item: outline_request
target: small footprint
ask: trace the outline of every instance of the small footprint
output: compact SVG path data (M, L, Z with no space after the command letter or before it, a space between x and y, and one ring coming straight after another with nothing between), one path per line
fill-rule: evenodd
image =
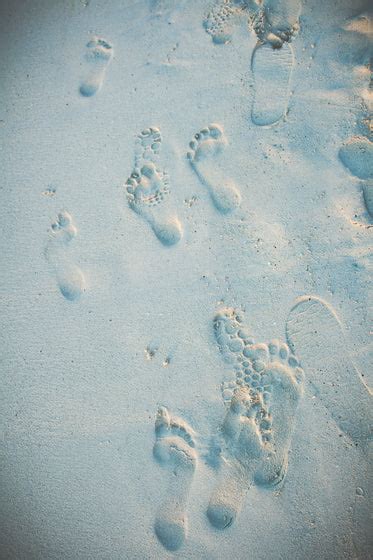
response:
M349 170L352 175L360 179L363 192L364 202L369 213L373 218L373 143L365 137L354 137L356 138L351 138L339 149L339 157L344 166Z
M232 365L235 371L235 378L222 386L223 398L228 407L222 430L228 458L223 462L223 472L219 482L211 497L207 512L210 522L219 529L223 529L231 525L241 510L246 493L252 484L268 487L280 486L287 472L289 451L298 403L303 393L304 375L296 357L291 354L287 345L275 339L268 344L262 343L256 345L250 333L243 325L243 317L232 309L226 308L218 312L214 321L214 329L217 342L223 358Z
M155 532L160 542L169 550L178 550L185 540L188 530L188 525L186 511L189 493L197 462L197 454L195 449L194 432L182 419L170 416L168 410L162 406L158 411L155 423L156 440L153 450L155 457L161 465L168 469L170 478L167 496L158 511L155 522Z
M135 149L135 168L126 183L127 200L130 207L147 221L161 243L167 246L173 245L180 241L183 233L181 225L174 211L170 207L170 199L169 179L167 173L158 167L159 153L161 145L161 135L158 128L150 128L141 132L137 139Z
M96 94L100 89L103 83L105 76L107 67L113 56L113 46L103 39L98 37L93 37L87 44L87 50L85 58L87 63L86 76L80 86L80 94L85 97L90 97Z
M372 439L373 433L372 392L363 382L360 374L352 363L349 353L349 346L345 339L339 319L332 308L322 299L312 296L306 296L299 299L290 312L287 321L286 330L288 342L291 348L296 350L306 368L311 382L316 389L318 397L327 409L329 409L339 428L344 432L356 443L364 443Z
M186 155L192 167L202 184L206 186L208 190L213 203L218 211L224 214L230 213L239 207L241 203L241 194L235 185L231 182L221 182L220 178L213 178L215 165L215 159L223 150L227 144L227 140L222 127L218 124L210 124L198 132L190 143L190 150Z
M214 43L219 44L227 44L232 38L234 27L237 22L239 17L244 11L245 6L242 2L238 3L234 1L233 2L225 0L223 2L216 5L209 11L204 19L203 24L205 30L211 37Z
M45 251L45 256L55 269L58 285L61 292L64 297L71 301L77 300L86 289L86 285L85 278L80 268L71 262L68 255L68 246L77 234L77 230L73 224L71 215L65 211L59 213L56 221L52 224L50 238Z

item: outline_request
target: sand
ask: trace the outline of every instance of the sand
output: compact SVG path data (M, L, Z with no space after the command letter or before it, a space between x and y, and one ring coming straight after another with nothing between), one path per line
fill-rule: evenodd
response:
M282 0L210 2L199 0L18 0L0 3L2 180L1 185L1 256L2 387L0 409L0 560L168 559L365 560L373 556L372 527L372 257L373 193L372 94L369 61L372 55L372 16L365 1Z

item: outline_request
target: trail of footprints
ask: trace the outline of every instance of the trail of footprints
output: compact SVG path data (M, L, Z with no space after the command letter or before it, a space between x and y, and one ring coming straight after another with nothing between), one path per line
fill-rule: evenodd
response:
M232 309L226 307L217 313L213 323L216 340L223 358L231 364L233 369L232 381L222 386L222 394L227 410L221 429L223 454L224 458L218 482L212 493L206 512L211 524L218 529L225 529L233 523L240 511L249 488L253 484L269 487L278 487L285 477L288 464L288 455L298 403L303 393L304 375L297 359L290 351L287 345L275 339L268 344L262 343L256 344L244 325L242 316ZM156 441L154 449L155 456L163 464L177 465L180 480L176 485L172 480L170 490L157 515L155 529L158 538L167 549L175 550L182 545L187 531L186 506L197 459L193 430L180 419L172 419L166 409L162 408L158 412L156 419Z
M308 296L299 300L290 312L286 326L287 344L276 339L266 343L256 343L244 322L242 314L231 308L221 309L212 321L216 342L223 359L232 366L232 379L222 383L222 398L227 409L221 425L221 446L212 452L221 455L219 478L208 503L206 513L211 524L218 529L225 529L234 522L252 485L275 488L283 482L288 468L288 457L299 402L304 392L304 372L294 351L300 355L310 374L310 380L318 389L322 400L343 432L355 442L363 445L372 440L373 422L371 410L371 392L360 379L358 385L351 382L360 377L348 354L339 321L332 309L319 298ZM270 126L282 120L287 111L294 57L290 42L299 33L300 0L222 0L205 16L204 27L216 45L230 42L236 23L245 16L258 41L250 60L255 86L251 116L253 123L260 126ZM194 475L198 464L197 435L185 421L170 414L166 407L159 407L155 422L154 457L168 474L168 489L156 514L154 528L159 541L170 551L179 550L188 535L187 509ZM182 238L183 230L173 203L172 184L161 159L162 137L159 127L151 127L138 134L135 141L133 170L125 184L127 204L145 222L164 246L175 246ZM220 156L229 142L220 123L212 123L198 131L189 144L187 160L219 214L229 214L241 205L241 192L231 179L222 180L219 165ZM45 255L54 271L58 287L65 300L78 300L86 288L85 275L70 257L69 245L78 233L70 214L63 210L52 225ZM373 166L372 142L367 138L355 137L347 140L339 152L340 160L350 173L361 181L365 202L369 213L373 216L372 170ZM87 44L85 75L79 90L82 97L92 97L101 89L114 51L111 44L102 38L94 37ZM338 385L325 383L319 377L326 369Z

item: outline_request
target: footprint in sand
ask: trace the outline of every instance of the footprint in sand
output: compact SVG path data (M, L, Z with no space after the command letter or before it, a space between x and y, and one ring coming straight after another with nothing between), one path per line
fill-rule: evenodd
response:
M202 184L206 186L209 192L212 201L218 211L224 214L230 213L241 205L241 194L235 185L231 182L222 182L215 169L216 163L216 157L222 152L226 145L227 141L222 127L218 124L212 124L200 130L189 144L191 150L187 153L187 157L192 167Z
M85 278L80 268L70 261L68 254L68 246L77 233L77 231L72 221L72 217L65 211L59 213L56 221L52 224L50 238L45 251L45 255L47 259L54 267L59 288L63 296L70 301L77 300L85 290L86 286Z
M170 196L169 181L167 173L158 167L159 153L161 145L161 135L158 128L150 128L141 132L137 139L135 149L135 168L126 183L126 188L128 204L133 210L147 221L157 237L164 245L169 246L176 244L182 238L182 227L174 211L170 206Z
M318 397L329 411L339 427L345 433L357 444L363 444L372 439L373 431L372 392L363 382L360 374L355 367L349 355L349 346L345 339L340 321L332 308L325 301L313 296L305 296L298 301L291 310L287 320L286 331L289 345L300 357Z
M239 19L239 16L245 13L245 2L230 1L225 0L216 4L206 15L203 21L203 25L206 31L211 37L214 43L219 44L227 44L232 38L233 30Z
M351 138L339 149L339 157L344 166L349 170L351 174L361 180L361 184L365 203L369 213L373 218L373 143L365 137L356 137L355 138Z
M221 477L211 497L207 512L208 519L216 528L223 529L233 523L241 509L247 492L252 484L268 487L275 487L281 484L287 472L288 457L298 402L303 393L304 375L297 359L289 350L287 345L275 339L268 344L262 343L256 344L248 331L242 324L243 318L232 309L227 308L219 311L214 320L215 335L222 357L232 365L235 371L235 378L222 386L223 398L228 407L222 430L225 447Z
M299 18L301 10L300 0L265 0L261 9L256 12L252 19L252 26L257 35L259 41L253 52L251 64L254 80L254 95L251 115L253 123L260 126L268 126L276 124L284 118L287 112L290 93L291 76L294 64L294 53L290 43L299 30Z
M96 94L102 86L104 80L107 67L113 56L113 47L108 42L101 38L97 37L93 37L87 44L86 61L86 76L80 86L80 94L85 97L90 97Z
M161 465L169 470L169 487L167 495L157 513L155 524L155 531L158 538L165 548L169 550L178 550L186 539L188 528L186 511L190 487L195 471L197 460L194 439L194 432L181 418L171 417L165 407L161 407L158 411L155 424L156 440L153 450L155 457Z

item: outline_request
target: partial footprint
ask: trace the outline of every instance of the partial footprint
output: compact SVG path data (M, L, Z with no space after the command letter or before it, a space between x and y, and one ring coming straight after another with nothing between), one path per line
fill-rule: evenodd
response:
M301 11L301 0L264 0L262 4L259 2L257 3L262 5L254 13L252 17L252 25L260 41L264 43L270 43L274 48L279 48L285 43L291 42L299 31L299 19Z
M224 474L212 496L208 510L208 516L213 525L219 528L223 528L231 524L240 510L247 490L253 482L260 485L270 487L278 486L283 480L287 471L288 457L298 402L303 393L304 375L295 356L291 354L287 345L275 339L268 344L262 343L256 345L250 333L243 325L242 316L228 307L218 312L214 320L214 329L217 342L223 358L232 365L235 371L233 380L223 384L222 389L224 400L229 407L222 431L225 439L228 457L224 463Z
M348 140L339 150L339 157L344 165L354 176L364 180L369 179L373 179L373 143L366 138L362 137L356 137Z
M182 227L174 211L170 206L170 196L169 181L167 173L158 167L159 153L161 145L161 135L158 128L150 128L141 132L137 139L135 149L135 168L126 183L126 188L128 204L133 210L147 221L157 237L164 245L169 246L176 244L182 238Z
M85 290L86 286L85 278L80 268L70 261L68 253L68 246L72 239L76 236L77 230L73 224L71 216L65 210L58 215L56 222L51 225L51 235L45 251L45 256L55 269L58 285L61 292L64 297L71 301L78 299Z
M238 189L233 183L228 181L224 182L216 175L215 166L216 157L220 154L226 145L227 141L222 127L218 124L212 124L200 130L189 144L191 149L187 154L188 159L191 165L202 184L206 186L209 192L211 199L218 211L224 214L230 213L240 206L241 200L241 195Z
M80 87L80 94L86 97L90 97L97 93L103 84L107 67L113 56L113 46L102 38L94 37L87 43L86 62L86 76Z
M269 43L259 43L255 48L252 57L251 66L254 78L254 95L251 115L253 123L260 126L266 126L273 125L285 118L288 107L290 92L290 83L292 71L294 63L294 56L292 46L286 42L279 48L274 47Z
M169 487L167 495L158 511L155 523L155 532L161 543L169 550L178 550L185 540L188 529L186 511L190 487L195 471L197 460L194 439L194 431L181 419L170 416L166 408L162 407L158 411L155 424L156 440L153 450L155 457L161 465L169 470Z
M372 439L373 431L372 392L363 382L359 373L353 364L349 355L349 346L345 339L339 319L331 307L321 299L313 296L305 296L298 301L290 311L286 326L287 338L290 346L297 351L317 392L318 396L326 408L330 410L332 416L341 430L345 432L355 443L364 443Z
M340 149L339 154L340 160L352 175L360 179L365 203L367 209L370 215L373 217L373 142L363 137L357 137L349 139Z
M240 2L223 0L224 1L218 3L208 12L203 21L203 25L206 31L211 37L214 43L219 44L226 44L231 40L234 28L234 27L245 8L244 3Z

